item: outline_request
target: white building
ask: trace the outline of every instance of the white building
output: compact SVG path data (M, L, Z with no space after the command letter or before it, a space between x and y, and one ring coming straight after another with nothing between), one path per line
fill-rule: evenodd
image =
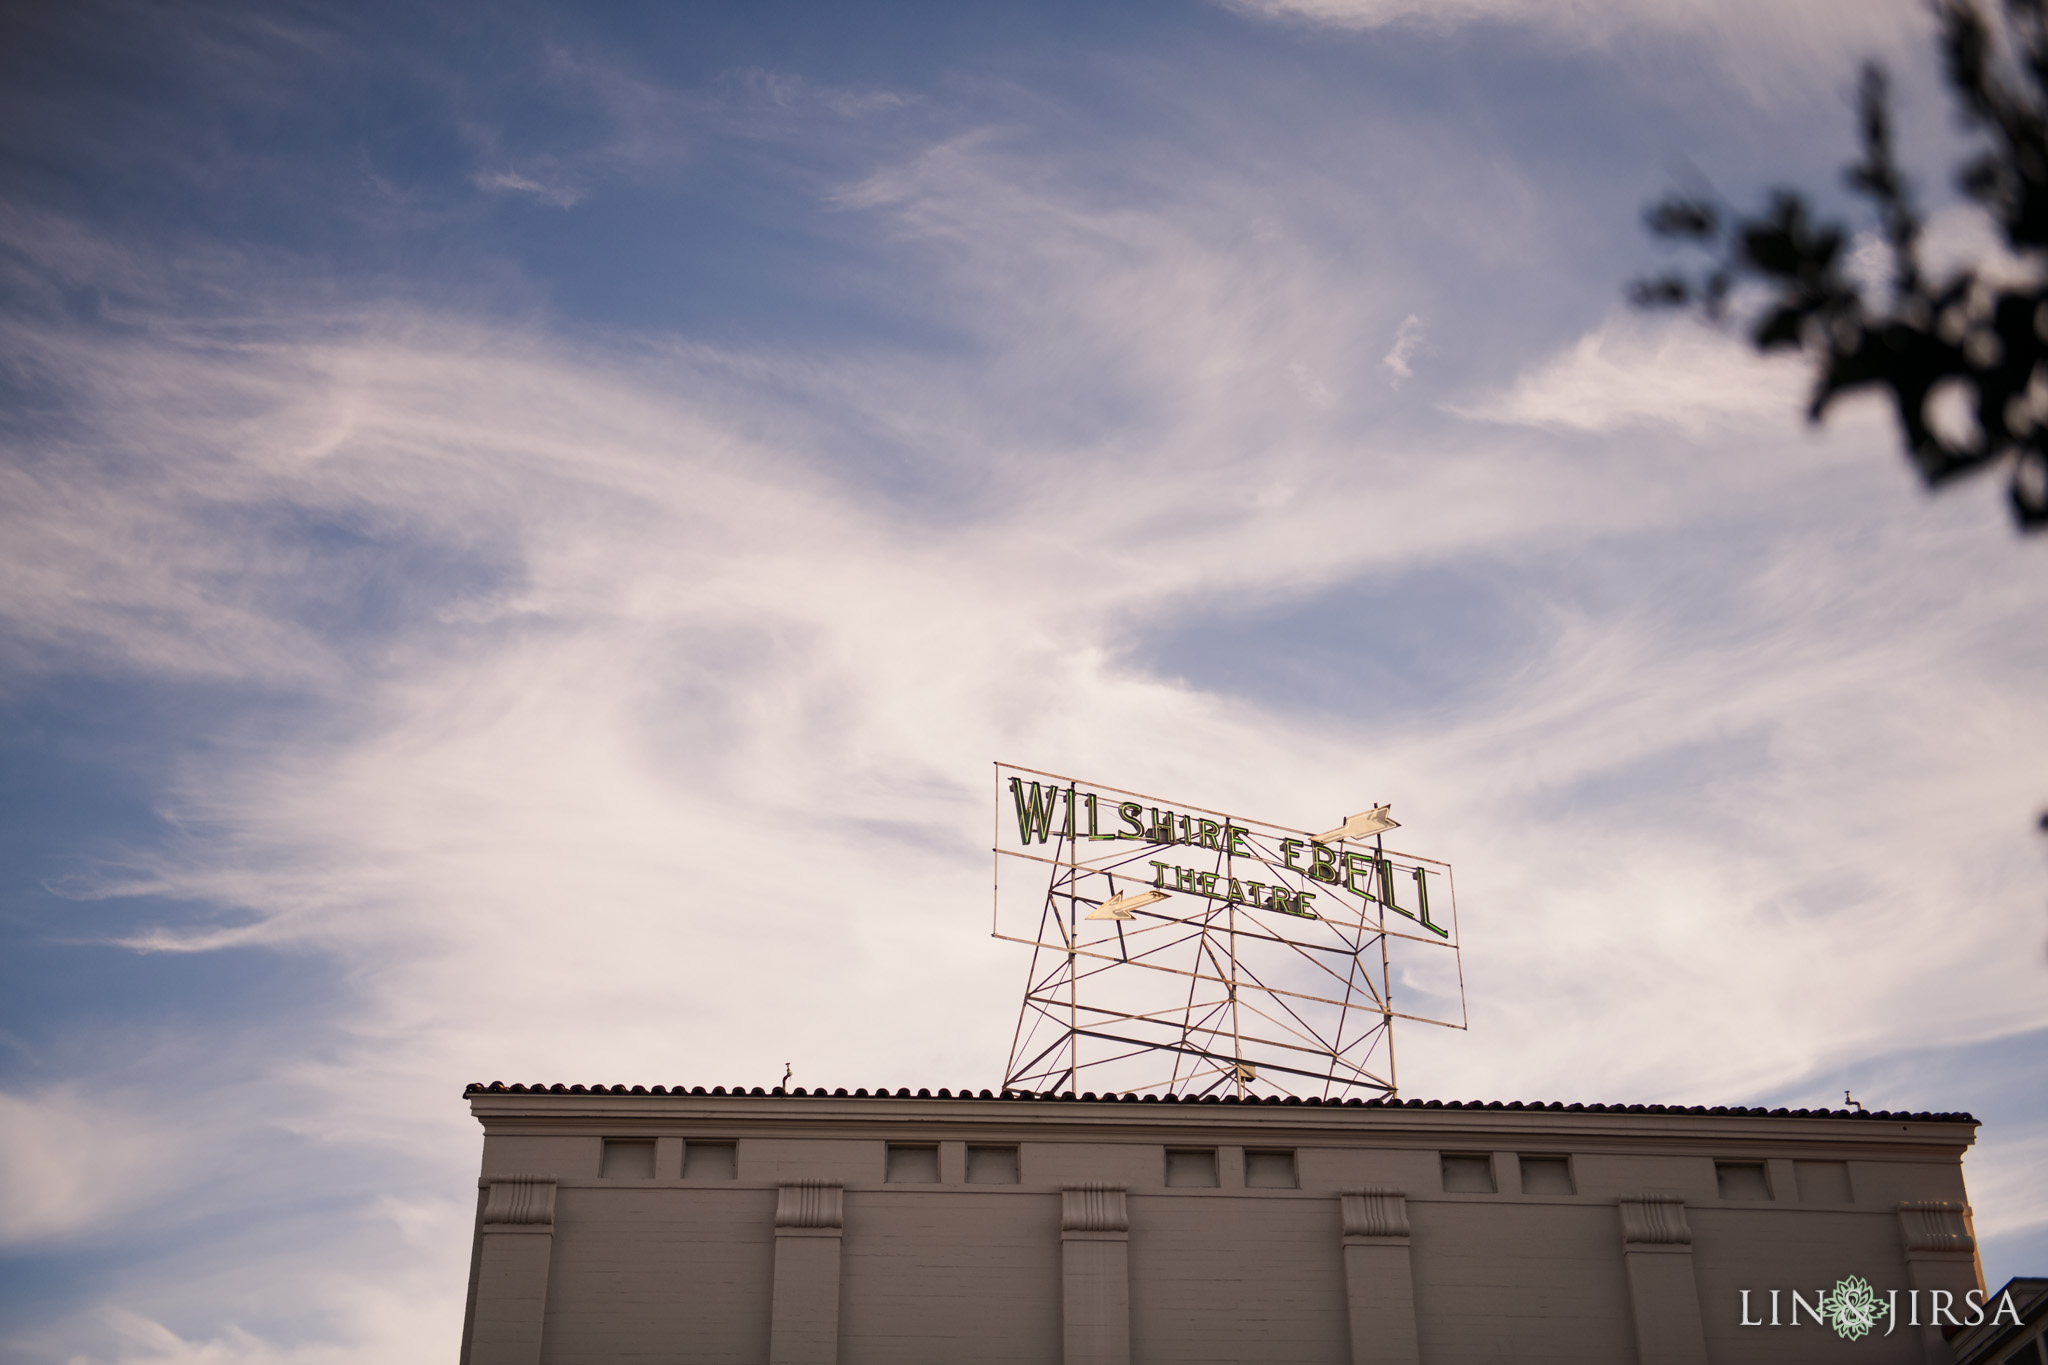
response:
M485 1136L464 1365L867 1362L1090 1362L1516 1362L1921 1362L1956 1360L1936 1309L1965 1322L1981 1284L1960 1164L1977 1126L1968 1115L1560 1105L1204 1100L780 1091L491 1085L467 1093ZM1857 1277L1898 1310L1857 1340L1814 1320L1813 1305Z

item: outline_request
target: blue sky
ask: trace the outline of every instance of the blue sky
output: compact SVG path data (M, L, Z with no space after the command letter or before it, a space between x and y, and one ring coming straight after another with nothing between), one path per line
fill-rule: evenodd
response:
M0 1280L8 1358L39 1362L428 1362L455 1349L478 1138L458 1096L467 1080L739 1084L993 1085L1026 962L987 935L988 765L998 758L1309 828L1391 799L1410 848L1456 867L1473 1029L1401 1033L1403 1089L1421 1096L1621 1101L1971 1109L1987 1123L1966 1165L1992 1280L2048 1265L2048 1020L2040 689L2045 549L2014 538L1990 484L1924 497L1877 410L1849 404L1819 432L1796 419L1804 378L1691 321L1631 315L1621 286L1659 259L1637 224L1643 202L1694 176L1747 203L1769 183L1836 184L1856 60L1893 62L1939 255L1981 251L1983 228L1944 194L1957 136L1933 83L1917 4L1162 1L1142 4L23 6L0 49L5 466L0 466L0 927Z

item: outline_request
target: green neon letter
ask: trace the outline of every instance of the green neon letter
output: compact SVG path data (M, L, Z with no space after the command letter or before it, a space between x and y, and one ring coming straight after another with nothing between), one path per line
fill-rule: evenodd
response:
M1395 898L1393 877L1394 869L1390 862L1382 858L1377 860L1379 869L1379 876L1381 891L1380 899L1383 905L1399 914L1411 918L1416 918L1413 914L1399 906Z
M1016 807L1020 831L1020 841L1027 845L1034 841L1045 842L1050 835L1060 789L1053 787L1042 788L1035 780L1029 784L1029 798L1025 796L1024 785L1019 778L1012 776L1009 781Z
M1154 888L1163 888L1165 872L1170 865L1154 860L1148 864L1160 870L1155 874Z
M1424 867L1418 866L1412 869L1417 886L1421 925L1442 937L1449 938L1449 930L1433 923L1430 918Z
M1312 850L1312 864L1308 874L1312 879L1333 884L1339 880L1336 864L1336 851L1324 845L1315 845Z
M1125 802L1118 805L1119 818L1131 828L1127 831L1118 831L1118 837L1144 840L1146 831L1141 819L1142 808L1137 802Z
M1281 841L1280 847L1286 867L1291 870L1304 871L1295 860L1304 845L1302 840L1288 838Z
M1092 792L1083 794L1088 810L1088 820L1087 839L1092 840L1113 840L1119 835L1100 833L1098 827L1098 795Z

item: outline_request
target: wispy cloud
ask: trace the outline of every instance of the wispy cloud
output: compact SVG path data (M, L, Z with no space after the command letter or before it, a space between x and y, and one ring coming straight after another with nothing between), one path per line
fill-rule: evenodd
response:
M1412 314L1403 319L1396 332L1394 344L1381 361L1382 366L1391 372L1396 383L1413 377L1414 373L1411 362L1416 355L1426 348L1422 320L1418 315Z
M586 191L580 186L546 184L520 173L499 170L495 171L479 171L473 174L472 181L482 189L530 194L558 207L569 208L586 197Z
M1916 64L1929 49L1933 28L1924 9L1905 0L1818 0L1791 6L1767 0L1217 0L1225 8L1272 23L1360 34L1382 32L1450 36L1497 34L1538 39L1562 51L1602 51L1634 63L1647 87L1664 78L1690 79L1684 68L1704 58L1713 63L1721 80L1763 108L1809 103L1817 92L1833 95L1863 59L1876 58L1897 68Z
M134 1211L139 1186L149 1186L169 1161L138 1116L80 1093L76 1086L60 1086L36 1094L0 1095L0 1245L43 1240Z
M1444 32L1475 25L1508 25L1577 42L1606 43L1631 35L1664 34L1712 38L1756 56L1775 46L1782 61L1788 44L1802 59L1841 54L1845 49L1892 47L1904 36L1923 37L1928 25L1911 5L1889 0L1822 0L1789 8L1762 0L1448 0L1220 0L1229 8L1266 18L1353 30L1406 27Z
M1673 425L1699 436L1731 424L1783 426L1800 411L1810 374L1797 358L1757 356L1739 335L1712 329L1689 318L1652 321L1618 314L1582 337L1567 350L1533 367L1504 390L1452 409L1473 419L1562 431L1602 434L1633 426Z

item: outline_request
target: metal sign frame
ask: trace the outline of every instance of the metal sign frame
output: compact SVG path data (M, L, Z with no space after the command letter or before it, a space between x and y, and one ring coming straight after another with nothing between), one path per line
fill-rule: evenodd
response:
M1468 1026L1450 865L1384 848L1383 836L1361 839L1302 831L998 762L993 937L1034 948L1004 1081L1005 1090L1205 1095L1224 1090L1322 1096L1397 1092L1392 1023L1396 1018L1462 1029ZM1448 952L1455 977L1456 1019L1394 1009L1397 958ZM1013 868L1005 900L1005 860Z

